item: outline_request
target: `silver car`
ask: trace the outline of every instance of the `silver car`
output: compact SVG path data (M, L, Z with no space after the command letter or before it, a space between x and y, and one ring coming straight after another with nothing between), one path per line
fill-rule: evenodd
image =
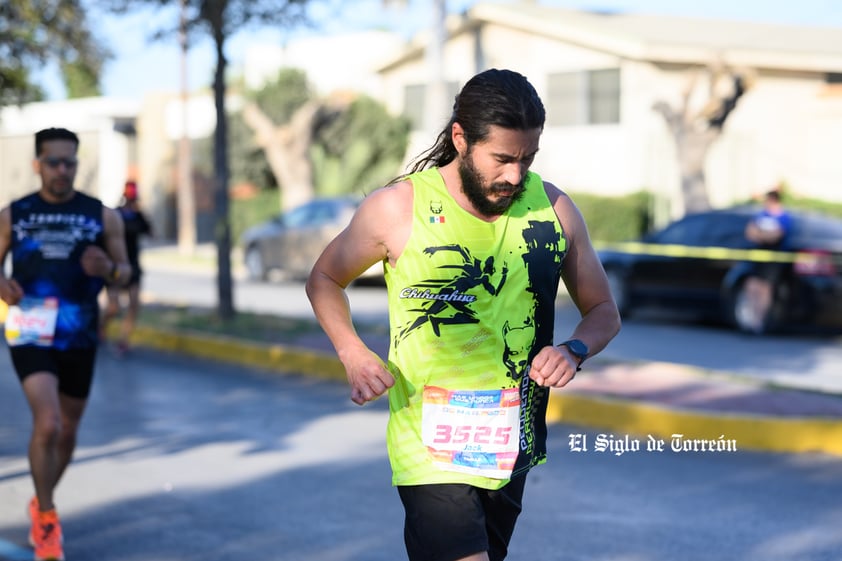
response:
M240 240L246 268L250 279L261 280L278 277L291 280L305 280L318 257L329 242L347 226L361 201L360 197L346 196L315 199L245 231ZM382 265L378 263L364 273L364 277L382 277Z

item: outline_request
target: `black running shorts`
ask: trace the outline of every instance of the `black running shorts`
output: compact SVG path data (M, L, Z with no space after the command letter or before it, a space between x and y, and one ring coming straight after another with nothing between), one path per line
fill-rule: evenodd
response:
M516 521L522 509L522 499L526 477L525 473L513 479L500 490L488 490L462 484L438 484L397 487L405 511L404 537L409 561L451 561L484 551L488 552L490 561L500 561L505 558Z
M86 399L90 392L94 369L96 353L96 348L59 350L52 348L26 345L22 346L10 347L12 361L21 382L29 375L38 372L49 372L56 376L59 382L59 392L65 395L80 399Z

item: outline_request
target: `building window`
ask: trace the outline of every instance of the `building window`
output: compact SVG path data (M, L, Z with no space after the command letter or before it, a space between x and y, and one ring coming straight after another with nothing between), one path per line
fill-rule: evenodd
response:
M547 122L549 126L564 126L620 123L620 69L594 70L549 74L548 79L548 93L546 102L547 114Z

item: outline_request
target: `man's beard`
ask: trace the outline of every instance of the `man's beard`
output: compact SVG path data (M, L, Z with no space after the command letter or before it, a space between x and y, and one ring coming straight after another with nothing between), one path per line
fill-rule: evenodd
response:
M59 200L63 200L71 198L73 194L73 181L69 178L56 178L46 184L46 191L53 197Z
M525 175L518 185L514 185L507 183L495 183L487 188L483 186L483 179L474 166L470 150L465 158L459 163L459 173L461 180L463 192L476 211L485 216L491 217L500 215L507 211L515 202L522 198L525 191ZM500 191L511 191L513 195L501 197L495 200L490 199L488 195L495 194Z

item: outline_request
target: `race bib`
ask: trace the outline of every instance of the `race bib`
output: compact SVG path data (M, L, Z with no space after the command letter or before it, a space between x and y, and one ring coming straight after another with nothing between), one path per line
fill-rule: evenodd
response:
M9 307L5 322L5 336L9 346L16 346L30 344L48 347L53 344L58 312L58 298L35 298L25 297L16 305Z
M422 427L422 440L427 447L436 466L443 470L482 476L497 479L509 479L518 454L520 396L517 388L498 390L452 390L426 385L423 392Z

